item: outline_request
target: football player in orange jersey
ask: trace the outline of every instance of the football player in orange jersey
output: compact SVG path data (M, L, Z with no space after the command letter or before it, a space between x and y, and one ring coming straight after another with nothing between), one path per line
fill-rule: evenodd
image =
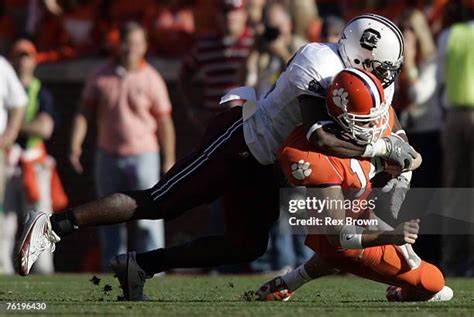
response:
M339 204L333 204L324 210L324 215L336 223L325 227L315 234L307 234L306 245L317 252L310 260L296 269L281 277L277 277L263 285L257 292L258 300L288 300L295 290L311 280L330 273L336 269L390 285L387 290L387 299L391 301L443 301L452 299L453 291L445 285L443 274L437 267L420 259L410 246L416 241L419 228L419 219L414 219L400 224L394 229L384 223L375 230L347 223L347 214L351 217L374 217L371 211L355 213L345 209ZM280 150L278 159L287 178L294 185L309 188L318 188L318 198L335 201L347 199L348 189L356 189L355 199L367 199L373 185L373 177L380 172L390 172L394 178L404 171L386 167L380 159L360 158L341 158L329 156L316 152L305 136L303 128L299 127L294 130ZM334 120L345 132L349 138L361 144L367 144L392 133L391 128L394 123L394 116L385 100L383 89L378 79L368 72L349 68L336 75L328 89L326 101L328 112Z

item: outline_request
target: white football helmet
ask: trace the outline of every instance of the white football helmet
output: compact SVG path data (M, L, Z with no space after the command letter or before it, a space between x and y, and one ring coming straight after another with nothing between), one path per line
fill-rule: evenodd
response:
M350 67L367 70L371 72L379 78L384 88L388 87L394 81L400 70L403 62L404 45L404 41L402 33L396 25L385 17L373 14L365 14L356 17L349 21L345 27L338 43L338 51L346 67Z

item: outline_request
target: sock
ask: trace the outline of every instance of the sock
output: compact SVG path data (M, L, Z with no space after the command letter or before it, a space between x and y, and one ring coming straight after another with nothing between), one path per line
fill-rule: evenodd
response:
M53 231L59 236L62 237L67 235L75 231L79 228L77 224L73 213L73 209L68 209L64 211L56 214L52 214L50 218L51 223Z
M141 253L136 253L136 261L140 268L144 270L147 276L152 276L159 273L166 271L162 262L164 249L163 248Z
M297 268L296 269L289 272L283 276L282 277L283 280L286 284L288 288L291 292L295 291L303 285L312 280L313 279L309 276L304 267L304 263Z
M180 245L167 248L159 249L143 253L137 254L136 259L139 266L144 270L147 275L151 275L163 272L170 269L177 268L194 268L211 267L228 264L235 264L252 261L249 256L245 254L246 250L233 245L225 236L209 236L207 237L202 237Z

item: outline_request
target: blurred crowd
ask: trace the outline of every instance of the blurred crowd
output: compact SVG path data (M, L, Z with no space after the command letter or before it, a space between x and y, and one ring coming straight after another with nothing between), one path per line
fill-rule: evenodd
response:
M138 22L146 28L149 38L149 54L173 58L184 55L192 47L194 37L215 30L219 27L218 15L219 7L219 0L53 0L5 0L0 3L0 54L6 54L12 43L19 38L28 38L34 42L38 50L37 62L55 61L97 55L105 55L113 52L119 41L119 30L121 25L131 21ZM324 34L323 26L329 15L338 16L345 20L360 13L371 12L383 15L392 19L398 17L407 7L415 7L423 12L434 34L438 34L445 22L443 15L447 9L448 0L406 0L396 1L372 0L360 1L326 0L319 1L305 0L298 1L284 0L279 2L285 4L285 9L291 17L294 27L294 33L310 41L319 41ZM248 25L258 32L262 32L262 8L271 0L248 0Z
M97 146L95 160L95 185L99 197L115 192L148 188L159 180L160 173L166 172L175 162L175 129L171 112L174 104L182 104L197 135L216 113L223 110L218 101L229 89L244 85L254 86L258 96L266 95L299 47L309 42L337 42L346 22L356 15L369 12L386 16L398 24L405 37L404 65L398 80L394 104L411 143L425 158L422 166L413 176L412 187L428 188L445 187L474 187L474 41L473 2L468 0L373 0L355 1L333 0L17 0L0 1L0 54L6 58L0 58L0 178L0 227L0 273L13 273L10 259L17 228L26 207L52 211L66 208L68 201L56 168L56 162L44 146L58 122L52 94L35 74L36 65L103 56L105 61L86 81L71 128L68 162L78 174L82 173L81 157L84 139L91 123L97 123ZM417 249L427 260L440 264L448 275L474 275L474 236L421 236ZM164 246L164 225L157 221L139 221L132 230L124 226L112 226L102 229L99 235L104 262L113 255L125 251L128 231L133 237L133 249L140 252ZM246 268L256 272L287 270L304 262L310 254L301 237L292 235L281 228L275 228L267 254ZM180 100L172 100L161 74L147 62L146 57L179 60L181 64L176 96ZM211 205L211 231L221 227L220 204L219 200ZM46 255L35 267L39 273L50 273L54 270L52 256ZM458 256L460 246L465 257Z

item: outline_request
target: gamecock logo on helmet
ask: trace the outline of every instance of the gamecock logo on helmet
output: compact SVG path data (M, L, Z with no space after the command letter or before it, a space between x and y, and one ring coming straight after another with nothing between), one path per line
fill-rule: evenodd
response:
M375 48L377 47L378 42L381 37L380 33L372 28L367 28L363 33L360 40L360 44L362 47L371 51Z

